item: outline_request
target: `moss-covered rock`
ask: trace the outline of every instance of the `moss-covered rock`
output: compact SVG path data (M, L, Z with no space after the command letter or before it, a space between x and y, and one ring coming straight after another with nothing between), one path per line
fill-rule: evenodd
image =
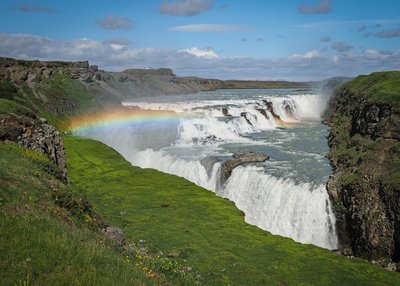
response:
M336 94L336 108L331 120L332 125L329 137L329 144L331 148L330 157L335 172L328 182L328 190L332 199L337 218L337 227L342 248L345 253L353 253L358 256L372 260L388 261L392 260L398 262L400 258L400 144L400 72L386 72L382 73L374 73L368 76L360 76L344 85Z

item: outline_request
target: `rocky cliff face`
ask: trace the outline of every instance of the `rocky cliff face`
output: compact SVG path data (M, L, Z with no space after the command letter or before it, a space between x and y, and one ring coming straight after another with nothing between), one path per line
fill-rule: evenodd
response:
M31 61L17 60L9 58L4 58L0 57L0 78L16 84L21 84L25 82L32 85L50 77L51 75L65 73L69 73L72 79L77 79L83 82L91 82L94 80L108 80L110 77L106 72L98 70L98 66L90 66L87 61L73 62L43 61Z
M35 91L37 91L36 97L41 98L40 90L42 82L56 75L65 75L70 79L79 81L85 85L89 93L95 96L100 105L114 103L119 103L124 100L138 97L155 96L175 94L186 94L212 90L223 88L223 81L212 79L204 79L193 77L177 77L170 68L150 69L129 69L122 72L107 72L100 70L94 65L89 65L88 61L72 62L44 61L26 61L0 57L0 79L12 82L17 85L26 84Z
M337 218L337 227L342 253L349 255L354 255L371 260L377 261L383 265L389 265L392 269L394 264L388 264L389 261L399 262L400 258L400 110L400 71L390 73L375 73L368 76L361 76L346 84L336 93L336 107L331 120L331 129L329 137L329 144L331 148L330 158L334 171L327 184L329 194L332 200Z

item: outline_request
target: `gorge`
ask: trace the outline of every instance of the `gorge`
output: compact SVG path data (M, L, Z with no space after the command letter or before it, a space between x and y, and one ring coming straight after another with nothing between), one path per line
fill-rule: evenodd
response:
M103 194L79 177L79 173L90 175L90 169L100 168L99 177L115 172L97 165L100 159L96 157L107 153L106 147L86 148L91 144L82 139L75 139L70 133L95 138L111 146L133 164L146 168L154 168L186 178L234 202L244 213L246 221L270 232L330 249L340 249L341 254L364 258L396 271L399 259L399 109L399 72L378 73L358 77L338 89L332 98L312 86L286 83L278 88L282 83L263 83L273 89L232 89L222 81L206 79L176 77L170 70L128 70L120 74L101 71L85 62L76 63L24 61L1 59L0 71L1 85L0 91L1 115L0 138L6 145L15 142L46 155L58 166L45 169L63 183L48 182L53 189L67 182L65 177L72 176L72 185L79 185L90 197L96 209L106 213L106 219L123 226L129 237L136 237L134 232L146 232L127 223L135 209L119 209L117 214L108 212L112 207L102 205L109 199L118 179L108 181ZM315 265L327 260L326 269L333 267L331 261L358 272L357 263L313 246L303 245L239 224L242 229L251 229L247 244L252 245L252 238L260 236L276 242L264 254L280 251L273 260L265 260L259 265L285 257L285 261L298 260L296 254L287 258L281 248L288 244L295 254L299 248ZM220 170L222 163L234 160L233 155L242 152L260 152L269 156L269 160L237 166L222 180ZM163 211L173 211L176 198L169 198L152 208L157 215L131 220L143 229L152 221L158 226L157 217ZM185 258L200 269L202 277L212 270L193 258L202 251L192 246L179 248ZM124 105L123 112L138 114L138 110L152 110L150 114L121 117L115 122L107 116L121 101ZM77 172L79 156L69 155L82 149L81 157L90 156L90 166ZM259 276L274 282L284 280L280 266L273 265L280 278ZM96 119L87 125L80 124L79 118L97 113ZM133 172L134 180L141 182L132 194L142 189L152 189ZM163 245L163 238L148 234L145 239L154 239L156 245ZM218 284L224 279L222 274L206 278ZM333 268L335 272L330 279L346 275L344 270ZM211 225L212 214L197 219L200 228L202 219ZM317 285L319 275L310 274L306 279ZM220 261L235 260L239 253L233 252ZM173 192L189 183L179 182L168 191ZM184 216L169 221L171 229L176 222L186 221ZM135 170L144 177L154 171L146 169ZM201 188L195 189L207 200L213 193L204 194ZM197 206L198 202L190 201L186 215L190 219L190 205ZM150 178L163 182L165 175L160 174ZM68 122L79 121L71 130L67 130ZM380 271L367 264L361 265L369 271ZM194 221L188 221L184 231L192 231L188 227ZM64 153L64 140L68 143L67 154ZM320 124L321 119L329 123L330 127ZM364 284L370 283L370 277L365 276ZM179 233L182 227L172 230L173 234ZM387 281L395 281L397 276L390 276ZM253 265L249 269L264 271ZM383 281L388 274L379 274ZM233 276L234 268L227 270ZM145 93L153 96L141 98ZM270 242L259 243L267 247ZM120 198L116 206L123 204ZM225 223L235 219L228 217Z

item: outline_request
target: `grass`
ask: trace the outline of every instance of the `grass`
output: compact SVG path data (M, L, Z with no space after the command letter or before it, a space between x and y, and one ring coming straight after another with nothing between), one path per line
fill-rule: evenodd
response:
M329 251L314 246L297 243L290 239L272 235L244 222L243 214L230 201L217 197L212 193L182 178L162 173L152 169L143 169L132 166L115 151L96 141L68 136L65 140L69 165L69 174L74 186L83 189L97 212L102 213L106 220L121 227L130 241L142 241L147 248L164 253L174 252L180 254L176 260L179 264L190 267L202 284L207 285L395 285L400 283L400 275L379 268L359 259L350 259L336 255Z
M173 284L180 285L190 280L178 277L166 278L163 272L151 272L152 276L146 270L149 263L138 261L136 250L128 251L108 240L98 230L99 225L103 223L100 217L95 215L85 197L77 190L65 185L48 171L57 167L45 156L15 144L0 143L0 277L1 285L169 285ZM164 259L157 269L168 266L169 260ZM147 258L148 262L152 262L152 258ZM135 260L139 266L134 266Z
M386 104L390 106L396 107L400 107L400 71L394 71L392 72L376 72L369 75L365 75L359 76L345 85L353 94L363 97L367 100L368 103L375 104Z
M0 80L0 98L8 99L12 99L14 95L18 93L18 91L16 87L10 82L5 80Z
M10 114L27 116L31 117L34 116L34 112L30 109L22 105L17 103L17 102L2 98L0 98L0 114Z
M86 87L79 81L71 79L68 74L59 74L57 73L44 80L35 88L35 92L27 83L23 83L17 86L5 80L0 81L0 113L27 113L26 109L30 110L39 117L43 117L47 119L50 124L54 125L61 130L66 130L65 123L70 116L92 111L96 110L100 106L94 96L90 94ZM35 93L40 93L40 99Z
M68 112L68 114L80 112L88 112L92 110L98 106L94 97L89 94L85 86L80 82L76 80L70 79L70 76L66 74L56 74L43 81L42 86L43 90L47 96L51 99L55 101L61 100L70 102L74 105L72 110Z

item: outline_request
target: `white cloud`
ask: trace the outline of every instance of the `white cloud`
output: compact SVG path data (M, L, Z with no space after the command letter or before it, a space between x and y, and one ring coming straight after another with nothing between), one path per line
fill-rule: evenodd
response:
M232 32L245 31L250 29L250 27L241 25L225 24L193 24L191 25L185 25L172 27L167 30L173 31L188 32Z
M213 0L178 0L172 1L164 0L159 9L159 13L166 14L177 16L191 16L199 14L213 7Z
M310 50L312 51L308 51L301 55L297 54L292 55L288 58L291 59L311 59L320 57L320 55L319 51L315 50Z
M60 60L70 61L87 60L105 70L120 71L128 68L163 67L171 67L176 74L183 76L196 76L208 78L233 79L285 80L320 80L335 76L351 76L369 73L374 71L397 70L400 65L400 50L391 52L368 49L363 52L342 53L328 56L318 51L314 50L284 58L270 58L258 59L247 57L225 57L219 56L211 49L202 50L194 47L185 50L142 48L135 48L129 45L129 41L123 40L112 40L103 42L85 38L68 41L62 41L34 35L0 33L0 56L12 57L21 59Z
M193 48L181 50L181 52L186 52L197 57L204 58L218 58L218 55L210 48L203 50L201 50L196 47L191 47Z

